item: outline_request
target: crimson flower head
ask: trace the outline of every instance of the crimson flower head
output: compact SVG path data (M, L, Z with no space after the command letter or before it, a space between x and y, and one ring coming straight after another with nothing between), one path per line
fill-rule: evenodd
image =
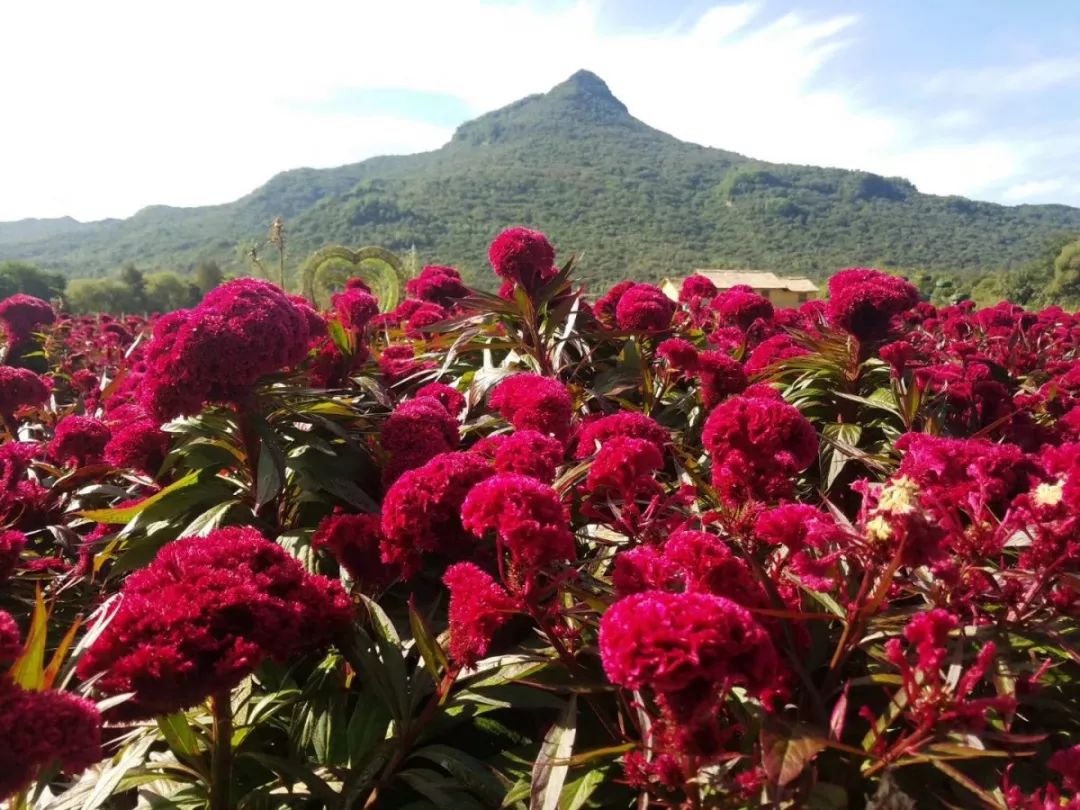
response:
M768 398L739 396L727 400L712 411L706 421L702 436L703 445L711 456L713 464L712 479L717 491L728 503L736 503L749 498L768 501L786 497L792 492L792 478L816 461L818 450L818 439L814 427L796 408L785 402Z
M626 436L615 436L604 443L599 450L589 470L584 489L596 497L615 497L627 502L650 497L655 494L659 487L652 475L664 466L664 456L656 444L648 440Z
M703 593L675 593L648 591L629 596L614 603L601 618L599 641L602 663L608 678L615 684L630 689L650 688L661 693L674 693L700 682L719 685L742 684L755 691L768 685L776 668L776 655L768 634L747 609L726 598Z
M516 566L525 569L536 568L557 560L567 560L576 558L574 538L569 529L566 509L553 488L528 476L513 474L498 474L478 484L468 494L461 507L462 525L479 538L492 531L503 547L509 551Z
M51 764L58 763L65 773L76 775L101 759L101 717L94 703L75 695L52 690L38 691L25 690L5 674L0 676L0 795L9 796L20 790Z
M573 401L567 388L557 380L530 373L519 373L505 379L496 386L490 395L489 402L511 425L520 430L534 430L564 442L570 437L573 412Z
M382 529L380 516L371 514L348 514L336 512L320 522L312 538L312 546L317 549L325 548L348 573L365 594L380 590L390 584L397 575L396 567L382 563L381 556Z
M157 422L147 415L140 415L135 418L115 425L104 451L106 461L116 467L130 469L152 476L158 472L164 461L170 445L170 436L161 429Z
M639 332L658 332L669 328L676 309L676 303L669 298L656 286L642 283L633 285L621 295L615 309L616 322L619 330Z
M49 454L61 464L73 464L80 466L100 462L111 435L109 428L101 421L91 417L70 415L63 418L57 425L54 436L49 445Z
M725 291L713 299L712 307L724 324L735 326L744 331L748 330L757 319L768 321L772 319L774 312L773 304L765 297L755 292L748 285L738 285Z
M460 513L462 504L470 490L478 483L494 473L489 462L480 455L468 451L439 454L422 466L405 472L387 490L382 507L382 529L381 558L386 563L401 566L404 578L409 578L418 571L422 553L432 553L459 556L472 545L471 537L462 527Z
M421 300L433 303L445 308L450 308L460 299L469 295L469 290L464 284L458 271L454 267L440 266L425 266L417 277L408 281L406 285L406 290L409 295Z
M729 396L743 391L747 385L747 378L742 366L725 352L711 350L702 352L698 356L697 376L700 381L700 390L704 407L710 409Z
M20 655L22 648L21 634L17 623L10 613L0 610L0 664L7 664L12 662Z
M56 315L50 304L44 300L22 293L18 293L0 301L0 323L6 333L9 349L14 349L25 343L39 326L55 323Z
M452 658L461 666L471 666L488 652L494 634L517 612L518 604L491 576L472 563L462 562L449 567L442 579L450 592L449 610L450 640L449 647Z
M10 417L21 407L32 407L42 405L49 397L51 387L47 380L27 369L4 366L0 366L0 416Z
M624 293L635 286L635 282L627 280L613 285L605 295L596 300L593 310L594 315L601 324L612 329L616 324L616 311L618 303Z
M656 352L657 356L664 360L674 371L686 374L692 373L698 368L699 353L696 347L687 340L680 338L670 338L660 343Z
M387 419L381 432L381 445L392 457L384 472L384 483L392 482L404 472L420 466L438 454L455 450L459 443L458 423L437 398L423 396L403 403L397 406Z
M752 376L765 372L777 363L790 358L810 354L809 350L799 345L789 336L785 334L777 334L766 339L756 346L745 362L745 373Z
M282 661L320 648L334 638L351 620L351 606L339 583L307 573L297 560L251 527L217 529L204 537L185 538L166 545L149 566L129 576L122 587L117 609L79 663L78 671L83 679L102 673L96 688L108 695L132 692L134 697L114 709L117 718L145 718L189 708L213 694L230 690L267 658Z
M671 437L669 431L647 415L632 411L621 411L585 423L578 433L575 458L584 460L613 437L625 437L645 440L655 445L662 453L671 442Z
M829 300L826 306L826 315L829 323L852 334L860 340L879 339L887 333L894 317L912 308L918 303L919 297L917 289L907 281L870 268L849 268L834 275L829 281Z
M443 383L433 382L423 386L416 391L415 398L430 397L436 399L446 410L452 416L457 418L465 411L466 405L465 397L455 388Z
M307 355L311 334L308 311L271 283L254 279L238 279L213 289L195 309L174 312L158 319L146 351L147 370L144 380L144 396L149 409L158 419L169 419L180 415L196 413L208 402L243 404L260 378L297 364Z
M491 456L496 472L526 475L546 483L552 482L555 478L558 466L562 463L565 449L559 441L534 430L524 430L505 435L488 437L486 445L473 449Z
M331 302L339 318L344 326L356 330L363 330L371 319L375 317L379 312L378 302L370 292L357 288L348 288L332 296Z
M490 245L489 252L489 259L495 273L504 280L518 284L530 293L557 274L555 266L555 250L544 234L540 232L521 227L514 227L501 232Z
M679 303L689 303L696 299L712 300L717 294L718 290L714 283L705 276L696 273L685 278L681 286L679 297Z

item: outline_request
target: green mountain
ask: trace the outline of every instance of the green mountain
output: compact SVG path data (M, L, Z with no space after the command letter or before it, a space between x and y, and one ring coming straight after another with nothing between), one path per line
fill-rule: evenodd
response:
M423 262L457 264L472 279L487 279L484 249L500 228L520 223L547 231L563 256L579 251L583 275L596 283L629 277L657 278L699 266L753 267L823 275L840 267L858 264L968 272L1015 267L1035 256L1052 237L1080 231L1080 209L1057 205L1009 207L966 199L921 194L909 181L864 172L770 163L681 141L635 119L598 76L582 70L547 93L530 96L462 125L441 149L421 154L375 158L335 169L286 171L235 203L197 208L149 207L130 218L83 224L70 219L0 223L0 259L24 259L76 276L101 276L130 261L145 270L189 268L201 260L214 259L227 270L245 271L244 246L264 239L273 217L285 217L290 261L298 267L309 252L327 243L376 244L403 252L415 246Z

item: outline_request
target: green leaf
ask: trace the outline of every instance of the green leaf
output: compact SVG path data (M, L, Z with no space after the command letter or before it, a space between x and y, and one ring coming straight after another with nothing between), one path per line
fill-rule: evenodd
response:
M559 803L559 810L578 810L585 806L594 791L604 782L606 775L606 768L597 768L588 771L565 785L561 793Z
M138 503L124 508L114 509L87 510L79 513L83 518L110 525L125 525L149 507L174 493L192 486L199 482L201 475L201 471L194 471Z
M193 520L180 533L179 537L198 536L205 536L223 524L228 513L236 506L241 503L238 499L231 499L212 506Z
M489 805L497 804L501 799L505 791L501 783L495 776L491 767L477 758L451 746L435 744L423 747L413 752L412 757L424 758L438 765L448 772L462 787L487 800Z
M572 754L577 726L577 695L571 695L562 714L548 732L542 744L532 771L530 810L557 810L561 793L569 770L568 760Z
M171 750L178 754L189 756L197 755L200 749L197 737L191 727L186 716L182 711L170 714L158 716L156 720L158 727L169 746Z
M11 667L9 674L15 683L30 691L39 691L45 687L44 655L48 626L49 613L45 605L41 591L39 587L36 593L32 619L22 653Z
M255 502L257 507L261 507L273 500L281 492L284 482L285 457L277 438L267 422L260 417L249 416L250 421L260 438L260 448L258 456Z
M814 757L827 746L827 740L810 729L796 726L790 729L779 728L762 730L762 762L763 768L770 781L782 787L787 785L799 776Z
M412 633L425 665L435 682L439 681L442 672L449 668L449 662L446 655L438 641L434 636L426 620L415 608L411 600L409 606L409 616Z

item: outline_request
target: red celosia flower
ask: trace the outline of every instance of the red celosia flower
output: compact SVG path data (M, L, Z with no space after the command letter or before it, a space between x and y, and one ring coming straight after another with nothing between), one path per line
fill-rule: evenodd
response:
M10 613L0 610L0 664L6 664L12 662L21 654L22 646L21 634L17 623Z
M148 369L144 380L146 403L155 416L162 419L198 412L206 402L243 403L259 380L269 374L297 364L306 356L311 338L307 313L272 283L251 279L240 279L225 284L210 292L196 308L172 313L157 320L152 339L146 350Z
M444 266L425 266L418 277L407 281L406 288L408 294L420 300L434 303L445 308L450 308L459 300L469 295L469 290L463 283L459 273L455 268Z
M567 512L558 495L550 486L528 476L513 474L498 474L474 486L463 502L461 510L462 525L478 537L482 537L488 532L494 532L501 546L509 551L516 567L526 569L538 567L557 560L574 559L576 554L573 534L569 531Z
M615 311L617 327L621 330L651 332L661 331L669 328L676 309L676 303L666 296L658 287L648 284L635 284L620 296Z
M416 359L413 347L407 344L396 344L387 347L383 350L378 359L380 370L388 384L392 385L409 378L421 371L434 367L434 363Z
M554 267L555 251L545 235L539 232L520 227L506 229L496 237L489 249L489 260L497 276L520 285L528 292L533 292L544 282L555 276L558 270Z
M696 299L712 300L717 294L718 290L714 283L706 277L695 273L684 279L679 294L679 303L689 303Z
M881 338L886 334L894 317L915 306L918 301L918 290L905 280L868 268L850 268L834 275L829 281L830 295L826 310L828 319L832 325L851 333L861 340Z
M1063 786L1069 790L1080 794L1080 745L1075 745L1070 748L1057 751L1048 760L1048 766L1062 777Z
M17 566L22 552L26 544L26 536L20 531L9 529L0 531L0 585L13 573Z
M701 352L698 358L697 376L700 381L700 391L704 408L710 409L729 396L740 392L746 388L747 382L746 374L740 364L724 352L710 351Z
M660 343L656 352L657 356L666 361L673 370L685 374L691 374L697 370L699 354L697 348L688 341L680 338L670 338Z
M379 312L378 302L370 292L355 288L349 288L332 296L331 302L342 324L347 328L358 330L363 330L367 325Z
M382 562L381 555L382 533L380 516L371 514L348 514L336 512L320 522L312 538L312 546L317 549L326 548L366 594L380 590L390 584L398 576L395 567Z
M419 388L415 394L416 398L431 397L439 401L451 416L459 418L466 408L466 398L455 388L443 383L433 382Z
M111 435L108 427L98 419L84 416L70 415L62 419L56 427L53 438L49 444L49 454L61 464L73 464L79 466L100 462Z
M750 328L756 320L761 319L767 321L772 319L774 310L770 301L746 285L737 285L716 296L712 302L712 308L719 316L721 323L736 326L744 332Z
M28 691L14 683L9 676L3 674L0 678L0 795L9 796L24 788L44 767L57 762L64 772L75 775L100 760L102 756L100 744L101 717L94 703L75 695L51 690Z
M267 657L282 661L325 645L350 621L351 609L346 595L338 583L307 573L296 559L250 527L218 529L206 536L177 540L165 546L150 565L126 578L117 609L79 663L78 672L85 678L103 672L96 687L106 694L135 693L133 698L115 708L116 716L135 719L187 709L211 695L232 689Z
M626 436L614 436L603 443L590 467L584 488L586 492L600 499L615 498L627 502L651 498L659 489L659 485L653 478L653 474L664 466L664 455L652 441Z
M117 467L131 469L153 477L162 466L170 445L170 435L161 430L157 422L148 416L141 416L116 425L104 451L104 456L107 462Z
M557 380L530 373L520 373L507 378L494 387L489 399L490 405L500 413L502 417L519 430L534 430L565 442L571 432L571 422L573 415L573 401L567 388Z
M746 609L726 598L702 593L671 593L650 591L629 596L614 603L601 618L599 642L604 671L612 682L629 689L651 688L662 693L678 692L699 681L720 685L742 684L756 691L770 683L777 659L768 634Z
M794 553L809 548L821 550L843 539L843 533L831 516L817 508L804 504L785 504L761 513L755 521L754 530L757 537L769 545L782 545Z
M779 334L770 337L760 343L751 353L745 363L745 372L748 376L752 376L763 373L776 364L786 359L809 354L809 350L797 344L789 335Z
M450 639L449 645L451 655L458 664L467 667L471 666L487 653L494 635L511 617L517 609L517 604L491 576L472 563L462 562L448 568L442 580L450 591L449 613Z
M425 302L410 315L406 324L406 333L408 337L416 339L428 337L426 328L445 320L447 316L446 311L436 303Z
M718 406L707 418L701 441L713 460L712 482L726 502L735 503L750 498L761 500L774 500L788 496L792 490L792 477L811 465L818 456L818 439L813 426L797 409L784 402L765 398L740 396L730 399Z
M459 443L458 422L437 399L430 397L420 397L401 404L391 413L384 424L381 435L381 445L392 457L383 472L384 483L389 483L397 479L403 472L420 466L438 454L455 450Z
M624 293L635 286L635 282L627 280L616 284L603 296L596 301L593 310L594 316L606 327L613 328L616 324L616 311L618 303Z
M496 471L503 473L515 473L530 476L545 483L549 483L554 480L558 466L562 463L565 451L563 445L557 440L533 430L521 430L502 437L493 454L493 461Z
M26 294L18 293L0 301L0 325L4 326L9 350L15 350L27 341L31 335L39 326L55 323L55 313L48 302Z
M51 388L47 380L27 369L4 366L0 366L0 417L10 418L19 408L38 406L42 404L48 399Z
M630 411L621 411L585 423L578 433L575 458L582 459L591 455L608 440L617 436L644 439L654 444L660 451L664 451L671 441L670 432L646 414Z
M404 577L409 578L418 570L421 553L437 553L459 555L471 546L471 537L461 526L460 509L467 494L477 483L493 474L492 468L484 458L474 453L456 452L438 455L421 467L405 472L387 491L383 501L382 516L383 539L380 553L384 562L402 566Z

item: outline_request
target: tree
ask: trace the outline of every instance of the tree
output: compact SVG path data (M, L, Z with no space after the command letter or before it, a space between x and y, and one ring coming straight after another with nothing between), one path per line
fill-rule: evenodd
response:
M1080 304L1080 238L1064 246L1054 261L1054 271L1052 280L1047 289L1047 297L1050 302L1064 306L1075 306Z
M194 274L194 284L200 294L204 295L220 285L224 279L224 275L219 265L213 261L202 261L195 267Z
M61 274L44 270L30 263L18 261L0 261L0 299L20 292L45 300L49 300L61 296L67 282Z
M146 311L146 280L144 274L134 264L128 263L121 271L119 275L119 282L129 289L129 304L133 311Z
M201 296L197 283L189 282L173 272L165 271L146 276L146 302L150 311L162 313L193 306L197 303Z
M74 279L69 282L64 296L72 312L79 314L91 314L101 312L116 314L133 311L130 287L114 278L105 279Z

